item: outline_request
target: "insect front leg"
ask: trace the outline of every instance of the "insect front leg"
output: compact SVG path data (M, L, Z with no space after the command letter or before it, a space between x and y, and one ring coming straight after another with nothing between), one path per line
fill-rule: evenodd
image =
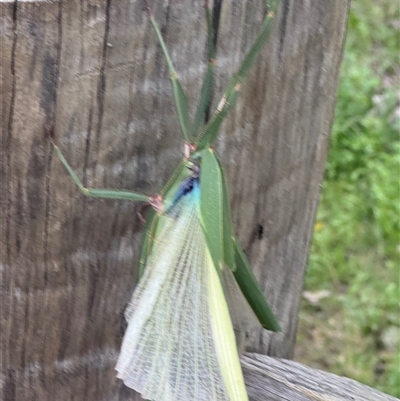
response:
M132 191L118 190L108 189L90 188L86 188L76 173L72 168L68 162L60 149L56 144L51 134L49 134L51 142L58 157L70 175L73 181L78 187L81 192L86 196L91 197L114 199L128 200L133 201L139 201L150 202L151 198L146 195L140 194Z

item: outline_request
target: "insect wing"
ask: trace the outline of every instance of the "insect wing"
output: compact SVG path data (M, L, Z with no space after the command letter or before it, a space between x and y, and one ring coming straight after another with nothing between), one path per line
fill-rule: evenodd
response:
M235 256L237 269L233 273L236 280L242 292L262 326L266 329L277 332L281 330L279 324L270 308L260 287L252 271L246 256L237 240L235 238Z
M220 167L213 151L209 148L200 152L201 162L200 185L201 189L200 204L201 219L210 252L216 266L222 268L224 257L224 245L223 240L224 236L223 217L223 195L222 176Z
M146 217L146 225L144 233L140 251L139 270L139 278L141 278L144 272L145 266L146 266L148 257L151 251L159 217L158 213L152 208L148 213Z
M199 218L199 196L196 190L182 198L174 209L174 216L161 216L145 272L134 293L126 314L128 324L117 365L118 376L128 386L142 394L144 398L156 401L202 401L206 400L221 401L246 401L247 397L237 352L231 321L218 274L209 252Z
M234 237L231 217L230 204L227 187L225 175L224 171L219 161L214 154L214 158L215 157L221 172L221 177L223 210L223 230L224 252L224 261L227 266L232 270L236 270L236 263L234 255Z
M220 276L225 298L228 306L230 316L236 339L236 344L240 354L246 350L246 346L251 338L252 333L259 330L261 326L259 321L237 283L232 271L228 267L224 267L221 272Z
M280 327L275 318L251 269L246 257L234 236L231 221L230 208L225 179L222 167L213 150L209 148L198 153L202 159L200 176L201 188L201 217L208 246L215 263L222 272L225 264L234 272L234 276L241 291L262 326L268 330L279 331ZM220 278L224 281L224 274L220 274ZM228 303L235 301L232 296Z

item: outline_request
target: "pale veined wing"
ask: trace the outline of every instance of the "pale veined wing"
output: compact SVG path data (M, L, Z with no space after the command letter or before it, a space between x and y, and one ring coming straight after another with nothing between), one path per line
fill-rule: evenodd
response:
M154 244L144 274L136 288L126 314L128 324L117 365L118 377L122 379L126 385L141 393L144 398L156 401L248 401L237 351L232 325L220 280L208 250L198 215L199 190L198 181L190 192L181 197L170 213L161 217Z

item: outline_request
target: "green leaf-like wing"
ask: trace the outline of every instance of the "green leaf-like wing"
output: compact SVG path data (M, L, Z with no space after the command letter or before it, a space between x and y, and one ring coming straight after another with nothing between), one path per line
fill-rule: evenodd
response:
M242 250L234 235L233 230L230 212L230 206L224 172L222 167L213 150L207 149L199 152L202 159L201 163L200 184L201 202L200 207L204 230L208 245L215 264L222 268L224 263L232 270L239 287L260 323L265 328L272 331L279 331L280 327L273 314L257 281L252 271L246 256Z
M200 214L205 235L210 252L216 266L221 268L224 260L223 209L223 178L219 164L212 149L208 148L200 152L201 161L200 184Z
M155 236L155 233L159 216L157 212L153 208L148 211L146 218L146 224L140 251L140 256L138 274L140 280L144 272L148 258L150 254Z
M237 269L233 273L236 280L242 292L262 326L266 329L277 332L281 330L279 325L267 302L263 293L252 271L247 258L236 239L235 240L235 257Z
M224 261L227 266L232 270L236 270L236 265L234 247L234 236L231 217L230 204L227 188L227 185L224 171L220 161L216 157L214 152L213 154L216 159L220 169L222 180L222 194L223 198L222 202L223 208L223 227Z

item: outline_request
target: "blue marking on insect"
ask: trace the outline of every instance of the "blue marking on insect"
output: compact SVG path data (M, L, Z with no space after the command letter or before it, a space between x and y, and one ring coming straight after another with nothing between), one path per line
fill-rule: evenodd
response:
M171 202L163 214L171 216L176 214L176 206L180 201L184 197L192 193L196 201L200 202L200 156L194 156L187 163L186 167L191 173L180 185L173 197Z
M173 201L172 202L172 206L178 202L184 196L188 194L194 190L195 188L199 186L199 177L197 176L191 176L189 177L183 181L174 197Z
M181 199L191 193L194 195L196 200L199 200L200 194L200 183L199 174L195 173L184 180L178 189L172 200L171 204L165 212L165 214L171 216L175 214L176 205L178 204Z

